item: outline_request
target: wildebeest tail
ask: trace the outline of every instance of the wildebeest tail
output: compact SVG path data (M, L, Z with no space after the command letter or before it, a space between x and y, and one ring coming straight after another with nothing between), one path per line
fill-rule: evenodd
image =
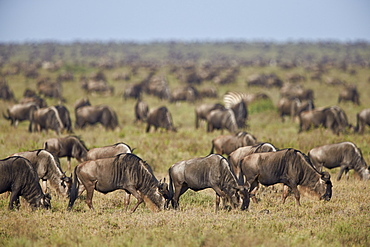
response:
M10 117L9 110L7 111L8 115L7 117L4 113L5 112L2 113L4 118L8 120L12 119Z
M356 115L356 125L354 129L355 132L358 132L359 131L360 123L360 115L358 112Z
M77 167L79 166L76 166L74 170L73 178L73 182L72 187L70 193L70 197L68 206L67 210L71 210L76 199L77 199L78 195L78 190L79 184L77 174Z
M172 178L170 174L171 172L170 173L171 167L168 171L169 177L169 197L166 202L166 204L165 204L168 209L169 203L170 201L173 208L174 206L173 200L174 192L173 183Z

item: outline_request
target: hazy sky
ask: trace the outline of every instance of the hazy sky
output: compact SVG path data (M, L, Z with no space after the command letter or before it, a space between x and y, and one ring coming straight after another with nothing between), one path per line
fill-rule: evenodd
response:
M307 1L297 0L227 0L223 1L215 0L185 0L181 1L159 0L134 0L129 1L123 0L65 0L61 1L41 0L0 0L0 42L69 41L155 41L182 40L186 41L245 40L249 41L262 40L272 41L323 40L351 41L362 40L370 41L370 0L311 0Z

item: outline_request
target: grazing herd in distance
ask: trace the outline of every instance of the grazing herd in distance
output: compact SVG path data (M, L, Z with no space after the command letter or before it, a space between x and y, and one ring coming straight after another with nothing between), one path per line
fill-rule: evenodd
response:
M356 125L349 124L347 114L338 106L331 106L316 108L314 101L314 93L312 89L308 89L299 84L293 83L273 83L273 87L280 87L280 98L276 106L278 112L282 120L285 121L285 116L289 116L293 119L298 118L299 122L298 132L307 131L313 128L323 127L329 129L337 135L349 129L362 134L366 126L370 125L370 109L364 109L356 115L357 121ZM38 94L34 90L26 89L19 103L9 106L6 113L3 112L3 117L10 121L10 125L17 126L20 121L29 121L29 132L39 132L43 130L52 130L59 134L63 132L73 133L69 110L63 105L64 99L61 94L60 83L53 83L45 79L37 82ZM133 98L137 100L135 107L135 121L147 122L146 133L153 125L156 130L160 128L173 131L177 129L174 125L171 113L165 105L154 109L150 109L147 103L142 100L143 93L156 96L162 99L168 99L170 103L181 101L195 102L203 97L217 98L217 94L206 94L192 86L178 87L171 92L166 79L154 76L151 72L147 77L134 87L127 86L123 94L124 99ZM195 128L199 128L200 121L205 120L207 124L206 131L211 132L216 129L226 130L233 133L242 130L247 126L248 112L248 104L263 99L271 99L264 93L253 94L231 91L223 95L223 103L205 104L200 104L195 107ZM75 119L74 128L82 129L89 125L101 124L106 130L113 130L120 126L116 111L107 105L99 105L93 106L86 97L76 101L74 107ZM338 103L349 101L360 106L360 97L356 85L345 85L338 95ZM107 84L106 77L102 71L90 78L81 78L84 82L82 87L98 93L105 92L104 86L85 86L89 84ZM265 76L249 79L253 85L271 87L260 82L265 81L282 81L275 76ZM45 101L41 96L51 97L60 100L61 104L48 107ZM14 101L14 95L4 79L1 88L1 95L12 95ZM212 91L218 91L211 87ZM109 88L110 92L115 90Z
M308 189L319 199L329 201L332 195L332 185L329 173L322 169L340 167L337 181L352 168L364 180L369 180L369 168L362 156L361 150L353 143L347 142L325 145L311 149L307 155L293 148L279 149L270 143L260 143L252 134L242 131L246 126L248 118L248 104L256 100L270 98L265 94L249 94L238 92L228 92L223 97L223 103L201 104L195 107L195 128L199 128L201 120L206 122L206 131L225 130L230 134L218 136L211 141L211 150L210 155L177 162L168 169L169 184L156 178L149 164L134 154L132 149L124 142L89 150L79 137L71 135L46 140L42 149L14 154L0 162L1 175L0 192L12 191L8 209L19 208L19 196L23 196L32 208L51 208L51 198L46 189L47 182L60 194L69 198L68 210L72 209L76 199L86 190L86 203L90 209L94 209L92 201L94 189L104 194L120 189L126 192L125 207L128 208L131 193L138 201L130 212L134 212L143 201L150 210L154 212L168 208L171 204L174 209L179 208L179 197L189 189L196 191L211 188L216 192L215 211L219 210L221 201L222 207L245 210L249 208L250 200L257 202L256 193L260 184L268 186L280 183L284 184L283 195L283 203L291 189L298 205L300 205L300 194L298 186ZM370 124L370 109L365 109L357 114L357 122L355 126L350 125L346 114L339 106L316 108L314 102L314 92L301 86L285 84L272 74L250 79L248 85L261 86L262 82L269 81L268 87L280 87L280 99L276 107L283 122L286 115L299 120L299 132L321 127L329 128L336 136L350 129L363 135L366 126ZM166 106L150 109L147 103L142 100L142 91L173 103L183 101L194 102L203 95L217 98L217 90L199 91L193 86L180 87L170 92L167 81L162 78L155 78L151 72L142 82L126 88L123 94L124 99L135 98L135 121L141 121L147 124L144 132L150 132L152 125L155 130L162 128L168 131L177 131L170 112ZM28 132L55 131L59 136L64 132L72 134L73 130L69 110L61 104L48 107L41 97L27 89L21 102L10 106L3 115L15 127L21 121L29 121ZM119 125L118 117L114 109L107 105L93 105L85 98L77 101L74 106L75 119L74 128L82 129L89 125L101 124L107 131L116 129ZM104 73L98 73L94 79L84 77L82 87L85 91L111 95L115 89L108 85ZM37 85L40 95L56 98L63 102L60 83L50 83L41 80ZM355 86L349 85L339 94L338 103L348 100L360 106L359 94ZM67 177L61 168L59 158L67 157L68 171L71 172L71 158L75 158L80 163L74 168L73 176ZM227 80L232 80L232 72ZM38 180L42 180L41 187Z

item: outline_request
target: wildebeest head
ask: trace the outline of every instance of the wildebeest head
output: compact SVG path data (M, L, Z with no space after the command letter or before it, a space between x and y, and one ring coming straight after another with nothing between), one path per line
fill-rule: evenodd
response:
M169 203L172 198L172 196L169 190L169 186L168 185L165 181L166 181L164 177L163 181L163 183L161 179L159 182L158 187L158 192L164 197L165 201L164 209L168 209Z
M72 175L71 173L71 177L64 176L62 179L61 184L61 185L65 190L68 197L69 197L72 186Z
M323 200L328 201L331 199L332 195L332 186L333 188L330 178L330 174L327 172L322 172L321 175L321 177L315 189L319 194L320 196L320 200Z
M236 189L237 198L239 198L239 203L241 211L242 210L247 210L249 206L250 201L250 197L249 192L250 186L248 182L245 182L247 183L243 186L239 185Z
M47 209L51 209L51 195L48 193L46 193L44 194L34 202L30 202L30 203L32 210L34 210L38 208Z

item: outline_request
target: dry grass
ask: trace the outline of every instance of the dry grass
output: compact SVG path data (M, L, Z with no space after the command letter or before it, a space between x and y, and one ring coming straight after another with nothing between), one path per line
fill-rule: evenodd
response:
M48 211L39 210L32 212L23 200L20 211L8 211L7 206L9 198L0 194L0 246L215 246L368 246L370 242L370 203L369 182L359 181L351 171L349 180L335 181L337 170L332 170L333 192L332 200L328 202L317 201L302 196L302 207L296 207L294 197L289 197L283 206L280 202L281 196L279 184L273 188L261 188L257 195L260 200L259 204L251 204L248 212L229 211L214 212L214 193L210 190L199 192L188 191L180 199L180 210L152 213L143 205L133 214L124 211L123 202L123 192L118 191L105 195L95 192L93 200L96 211L89 211L83 199L77 200L71 213L66 211L68 200L54 195L52 201L53 209ZM209 154L211 140L222 133L206 133L204 122L197 131L194 127L194 105L189 103L173 104L147 96L143 97L152 108L166 104L172 113L174 122L178 129L178 133L157 132L145 133L145 124L133 124L135 100L124 101L121 96L125 83L109 81L117 89L113 97L89 96L91 104L109 104L117 111L120 124L120 130L108 132L98 126L76 131L89 148L112 144L121 141L125 142L135 149L135 153L150 164L158 178L167 177L167 169L175 162ZM219 87L220 95L227 91L235 90L253 92L264 92L271 96L272 102L261 102L250 105L249 131L260 141L269 141L279 148L292 147L306 152L315 146L342 141L352 141L361 148L366 161L370 161L369 130L362 136L351 133L336 136L324 129L319 129L297 135L298 123L288 120L282 124L275 108L280 92L276 89L246 88L244 79L253 72L266 72L259 68L242 69L236 83ZM11 128L5 119L0 119L0 151L3 158L16 152L41 148L44 140L56 136L55 133L27 133L28 123L21 123L17 129ZM357 68L358 73L349 78L349 82L356 82L361 93L362 106L354 106L348 103L341 104L351 123L355 124L355 114L370 105L370 88L367 82L369 69ZM315 103L317 107L335 105L340 88L330 87L318 82L308 81L305 86L314 90L316 97ZM74 120L73 103L85 95L77 81L63 84L64 95L68 100L66 104ZM35 89L35 80L16 75L7 78L10 87L14 89L18 100L27 86ZM347 74L333 68L330 73L347 78ZM282 76L287 73L276 68L267 68ZM6 107L13 103L3 103L0 107L0 112L5 112ZM66 160L62 158L62 167L66 170ZM48 100L49 105L56 104L54 100ZM171 87L176 85L177 81L171 81ZM140 79L140 74L131 81ZM108 79L113 72L107 72ZM161 73L166 73L165 67Z

